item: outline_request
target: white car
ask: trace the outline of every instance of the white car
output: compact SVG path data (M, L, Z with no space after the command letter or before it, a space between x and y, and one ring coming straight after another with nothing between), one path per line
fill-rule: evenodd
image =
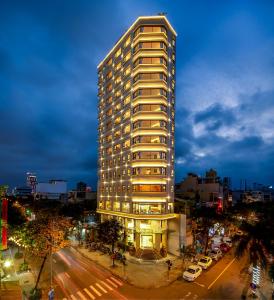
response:
M208 254L208 256L216 261L220 259L222 256L222 251L220 249L216 248L214 249L212 249Z
M207 256L204 256L200 258L198 262L198 265L202 267L202 269L206 269L212 264L212 260L211 258Z
M190 265L187 269L183 274L183 278L188 281L193 281L199 276L200 276L202 272L202 268L200 266L196 265Z

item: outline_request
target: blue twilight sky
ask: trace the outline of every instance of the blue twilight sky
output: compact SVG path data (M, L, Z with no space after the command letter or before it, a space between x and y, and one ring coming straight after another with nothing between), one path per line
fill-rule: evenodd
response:
M152 15L164 11L177 32L176 138L176 181L180 180L189 172L195 172L202 175L210 167L216 168L221 176L231 176L234 185L239 186L240 179L268 184L274 183L274 1L232 1L193 1L102 0L98 1L15 1L1 0L0 6L0 183L8 183L11 187L25 183L25 171L36 172L40 181L52 178L67 179L71 188L81 179L95 188L97 167L97 77L96 66L118 39L139 15Z

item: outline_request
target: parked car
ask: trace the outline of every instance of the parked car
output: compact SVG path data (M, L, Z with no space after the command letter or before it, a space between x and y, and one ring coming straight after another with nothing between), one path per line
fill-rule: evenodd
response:
M200 258L198 262L198 265L202 267L202 269L206 269L212 264L212 260L211 258L207 256L204 256Z
M183 274L183 278L188 281L193 281L199 276L200 276L202 272L202 268L200 266L196 265L190 265L187 269Z
M208 254L209 257L216 261L220 259L222 256L222 251L220 249L216 248L214 249L212 249Z
M220 244L220 248L219 246L220 250L224 253L227 253L230 249L229 245L225 243Z
M232 246L232 241L230 237L224 237L223 240L223 242L227 244L231 249Z

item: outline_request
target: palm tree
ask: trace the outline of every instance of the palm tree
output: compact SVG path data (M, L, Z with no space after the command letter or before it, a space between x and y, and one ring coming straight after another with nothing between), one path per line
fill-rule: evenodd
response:
M262 268L266 268L267 264L267 256L266 256L268 252L272 252L270 241L270 237L268 229L268 225L263 221L259 222L255 224L251 224L245 221L244 221L240 227L246 234L236 237L235 241L239 240L235 250L235 256L238 258L242 257L248 250L249 255L249 259L253 266L258 266L259 264Z

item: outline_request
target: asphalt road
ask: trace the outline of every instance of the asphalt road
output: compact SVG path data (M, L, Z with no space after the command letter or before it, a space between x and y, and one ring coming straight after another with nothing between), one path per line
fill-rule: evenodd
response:
M55 290L55 299L61 300L66 299L78 300L113 299L179 299L183 300L214 299L241 299L241 295L248 283L249 278L245 271L246 261L246 256L239 261L233 258L233 253L228 253L218 262L202 273L202 275L194 282L189 283L180 278L169 286L155 289L144 289L136 288L124 282L112 275L109 271L104 269L93 262L83 257L73 249L65 249L54 255L53 262L53 267Z

